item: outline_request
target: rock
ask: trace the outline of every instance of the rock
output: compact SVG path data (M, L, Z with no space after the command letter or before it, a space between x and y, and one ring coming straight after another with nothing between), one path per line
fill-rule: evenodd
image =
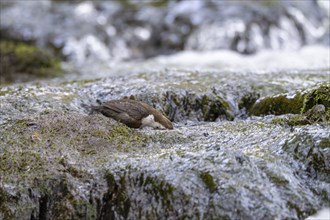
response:
M0 81L3 85L5 83L16 82L29 81L35 79L47 78L62 75L63 73L61 68L60 61L45 50L34 47L25 43L17 42L4 41L0 41L0 52L1 50L0 64L1 72Z
M291 113L292 114L297 114L304 113L309 110L316 107L319 104L324 107L324 112L322 111L324 116L328 112L330 108L330 84L326 83L319 85L314 88L303 91L299 91L294 94L283 94L270 97L265 97L258 100L254 104L249 110L250 114L259 116L260 115L265 115L270 114L279 115ZM311 118L311 115L306 117Z
M324 81L328 75L323 73L313 73L313 77L302 86L294 81L279 84L284 75L288 77L293 75L303 80L310 76L302 71L298 76L294 73L248 74L204 71L200 72L172 70L130 73L125 76L81 81L54 82L46 84L26 84L6 86L0 89L0 177L0 218L11 219L25 216L29 218L76 219L87 217L93 219L123 218L134 219L220 218L237 219L302 219L316 212L330 197L328 140L330 133L326 123L296 126L282 126L272 122L275 116L243 118L244 109L248 109L257 96L273 96L282 92L315 91L315 81ZM138 130L131 129L99 114L90 114L83 106L92 104L96 99L107 100L132 96L170 115L175 120L173 131Z

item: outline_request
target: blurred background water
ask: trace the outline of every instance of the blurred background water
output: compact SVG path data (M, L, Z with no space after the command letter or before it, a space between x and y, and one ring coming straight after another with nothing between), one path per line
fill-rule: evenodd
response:
M242 1L208 0L169 1L165 0L154 1L149 0L75 1L48 0L36 1L1 1L1 39L18 40L33 43L40 47L45 47L60 55L63 60L77 66L86 66L96 68L101 64L110 66L123 61L140 61L161 55L172 55L185 52L180 58L171 56L170 63L174 60L177 65L206 64L219 67L228 67L244 68L250 64L244 60L240 62L237 54L252 55L268 50L251 62L255 64L250 68L269 68L329 67L329 58L330 30L329 26L330 4L329 0L270 0L258 1L254 0ZM204 53L209 51L219 51L216 53ZM288 61L291 56L294 61Z

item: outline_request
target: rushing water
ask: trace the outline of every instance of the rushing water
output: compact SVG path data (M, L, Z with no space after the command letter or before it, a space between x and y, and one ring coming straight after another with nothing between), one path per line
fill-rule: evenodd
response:
M3 35L25 40L31 40L42 46L51 45L55 48L60 49L63 56L77 64L82 64L88 60L105 62L136 58L141 58L187 50L193 50L206 51L220 49L227 49L249 54L264 49L297 49L305 45L319 43L329 45L329 4L325 1L265 1L261 2L253 1L236 2L224 1L197 1L166 2L158 7L154 7L147 3L131 1L125 4L121 4L117 1L87 1L71 3L46 0L44 1L17 1L2 8L0 29L5 30Z
M265 97L284 96L289 100L323 86L329 89L330 75L329 29L329 1L170 1L161 1L156 6L142 1L84 1L74 2L46 1L1 2L1 38L32 41L41 46L47 46L63 56L66 73L63 77L0 87L0 197L0 219L84 219L176 219L180 218L197 219L303 219L328 205L330 200L330 182L328 174L330 170L329 122L297 126L281 123L292 114L277 116L269 114L258 116L250 115L248 109L257 101ZM148 103L167 114L174 124L175 129L171 131L133 130L100 115L90 114L88 106L96 104L96 98L103 101L131 96Z

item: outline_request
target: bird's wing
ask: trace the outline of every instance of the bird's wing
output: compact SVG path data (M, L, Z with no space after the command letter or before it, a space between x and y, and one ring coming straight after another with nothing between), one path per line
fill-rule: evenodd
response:
M117 114L115 120L119 121L120 122L124 123L128 126L132 128L140 128L141 124L141 120L137 120L130 116L126 113L119 113L121 114Z
M109 116L114 118L116 114L117 115L121 113L125 113L136 120L140 120L145 117L149 115L149 111L142 105L138 102L133 100L128 100L124 99L122 100L115 100L106 102L102 104L102 113L104 112L105 115Z

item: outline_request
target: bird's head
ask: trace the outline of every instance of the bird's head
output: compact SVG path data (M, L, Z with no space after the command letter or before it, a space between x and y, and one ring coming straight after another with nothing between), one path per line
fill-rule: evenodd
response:
M156 129L173 129L173 126L171 121L161 113L155 109L150 106L149 106L144 103L143 104L149 111L151 113L146 119L150 121L149 126L150 126Z
M155 120L155 124L156 123L154 128L159 129L173 129L173 126L171 121L163 115L161 114L157 114L159 115L154 115Z

